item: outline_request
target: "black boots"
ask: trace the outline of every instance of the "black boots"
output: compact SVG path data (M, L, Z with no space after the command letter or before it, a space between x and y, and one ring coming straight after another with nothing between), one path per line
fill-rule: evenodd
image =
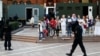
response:
M5 47L5 50L7 50L7 47Z
M87 56L85 53L83 56Z
M69 53L65 54L68 56L72 56L73 55ZM87 56L85 53L83 56Z
M72 56L73 55L69 53L65 54L68 56Z
M10 51L14 49L8 48L9 52Z
M6 50L11 51L12 50L14 49L8 48L8 50L6 46L5 49Z

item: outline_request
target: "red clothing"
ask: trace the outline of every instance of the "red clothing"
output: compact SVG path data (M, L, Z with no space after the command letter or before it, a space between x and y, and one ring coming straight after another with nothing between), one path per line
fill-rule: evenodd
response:
M50 26L53 28L56 28L56 22L53 18L50 22Z
M49 30L45 29L43 31L46 36L48 33L48 31Z

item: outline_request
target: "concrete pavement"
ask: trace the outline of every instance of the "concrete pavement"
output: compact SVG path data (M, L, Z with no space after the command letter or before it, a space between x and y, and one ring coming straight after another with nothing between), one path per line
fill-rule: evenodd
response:
M12 35L24 36L28 36L35 37L39 37L39 32L38 28L24 28L23 30L18 32ZM93 36L95 34L91 33L91 34L86 33L88 34L83 34L83 36ZM59 35L60 35L61 38L61 31ZM67 37L67 32L66 35Z
M24 42L16 41L12 41L12 48L15 50L11 51L5 51L3 47L3 43L5 42L1 41L0 42L0 56L67 56L64 54L69 53L70 49L71 49L72 43L36 43ZM100 56L100 42L84 42L84 46L85 45L88 56ZM83 54L81 51L80 47L78 46L76 49L76 50L73 55L74 56L82 56Z

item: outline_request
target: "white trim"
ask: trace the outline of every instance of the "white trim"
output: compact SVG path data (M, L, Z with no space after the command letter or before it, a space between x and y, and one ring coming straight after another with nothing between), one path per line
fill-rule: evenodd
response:
M48 9L50 8L54 8L55 15L56 17L56 3L54 3L54 6L46 6L46 3L44 3L44 8L45 6L46 12L44 13L48 14Z
M56 8L52 6L53 7L46 7L46 14L48 14L48 9L50 8L54 8L54 12L56 12L55 8L56 10Z

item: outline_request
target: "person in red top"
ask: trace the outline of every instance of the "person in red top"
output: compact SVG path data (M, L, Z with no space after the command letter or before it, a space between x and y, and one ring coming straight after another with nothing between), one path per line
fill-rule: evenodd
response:
M55 18L51 18L50 22L50 26L54 29L56 28L56 20L53 19Z

